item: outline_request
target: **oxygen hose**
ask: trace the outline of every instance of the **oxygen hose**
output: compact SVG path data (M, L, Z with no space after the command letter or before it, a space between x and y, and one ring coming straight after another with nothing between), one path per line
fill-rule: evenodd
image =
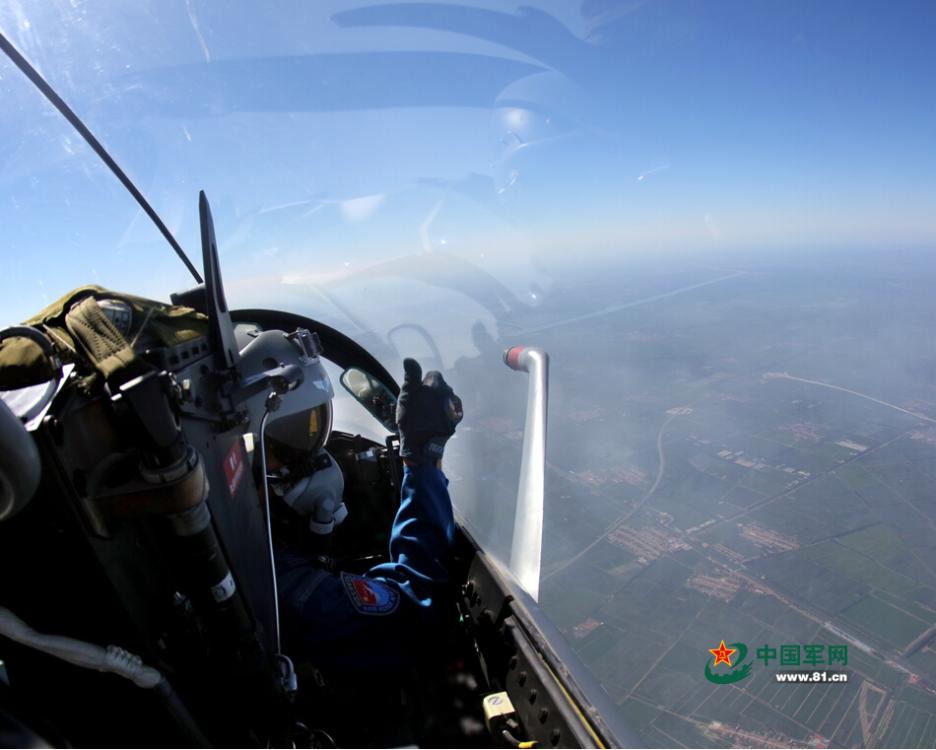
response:
M280 395L272 391L266 399L265 410L261 420L259 437L260 441L260 453L263 494L269 561L271 573L271 587L273 599L274 626L274 652L280 674L281 683L287 693L295 693L299 689L294 666L290 658L281 652L280 618L278 592L272 531L272 522L266 459L266 426L271 413L280 407Z
M143 663L141 658L115 645L105 647L64 636L44 634L35 630L8 609L0 606L0 634L14 641L79 667L117 675L126 679L143 689L152 689L162 700L167 710L195 747L211 746L186 707L163 674L158 670Z
M269 561L271 568L271 583L273 598L273 606L275 629L274 653L280 655L280 618L277 580L275 566L275 558L273 544L271 512L267 471L265 436L266 428L270 413L278 408L279 404L278 397L274 398L272 392L267 399L266 409L261 420L259 437L260 447L261 472L268 547Z

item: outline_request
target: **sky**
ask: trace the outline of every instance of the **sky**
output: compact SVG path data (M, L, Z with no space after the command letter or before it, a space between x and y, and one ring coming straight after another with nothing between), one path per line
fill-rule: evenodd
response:
M284 280L323 287L392 260L445 251L469 262L521 295L542 282L536 258L574 246L576 259L735 248L932 246L936 236L936 100L927 94L936 64L936 8L929 2L657 2L447 3L293 2L261 10L248 3L153 2L130 5L114 1L87 3L9 3L0 13L0 29L35 63L123 165L198 262L197 190L209 192L230 284L247 302L274 296ZM115 180L9 62L1 61L0 88L6 110L0 126L0 248L6 269L0 319L12 323L85 280L159 296L188 283L184 270Z

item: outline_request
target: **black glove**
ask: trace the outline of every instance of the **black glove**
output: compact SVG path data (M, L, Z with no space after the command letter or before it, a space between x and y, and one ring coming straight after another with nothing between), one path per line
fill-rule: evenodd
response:
M436 462L442 458L445 444L463 417L462 402L438 371L430 371L423 381L421 367L416 360L408 358L404 360L405 377L396 409L396 418L400 433L402 458L415 462Z

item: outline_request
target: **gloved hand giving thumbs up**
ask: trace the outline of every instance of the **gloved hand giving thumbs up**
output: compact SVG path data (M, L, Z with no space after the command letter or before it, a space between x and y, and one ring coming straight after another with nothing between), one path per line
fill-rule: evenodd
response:
M407 357L404 361L405 376L396 411L396 418L400 433L402 458L413 463L434 462L441 460L446 442L454 433L456 425L463 419L462 402L438 371L430 371L423 380L421 367L416 360Z

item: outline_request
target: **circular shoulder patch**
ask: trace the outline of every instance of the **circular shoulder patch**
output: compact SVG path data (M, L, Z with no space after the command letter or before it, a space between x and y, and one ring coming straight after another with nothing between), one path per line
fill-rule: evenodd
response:
M400 595L397 590L379 581L343 572L341 578L345 590L355 610L365 615L387 615L395 612L399 605Z

